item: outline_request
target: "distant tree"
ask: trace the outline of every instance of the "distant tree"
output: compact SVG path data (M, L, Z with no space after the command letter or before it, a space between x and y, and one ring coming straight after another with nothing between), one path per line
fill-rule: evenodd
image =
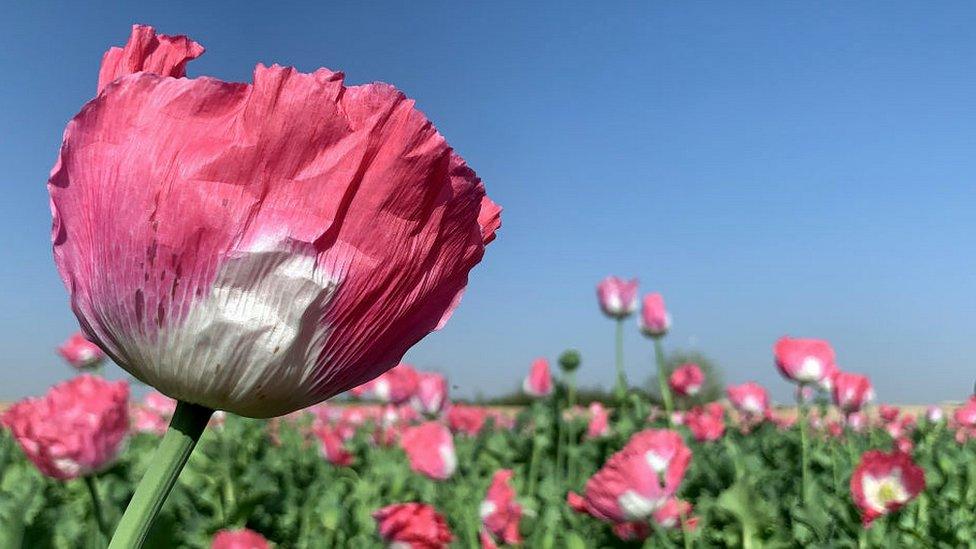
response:
M724 382L721 369L715 362L700 351L678 349L667 354L665 362L665 372L668 377L679 366L689 363L697 364L705 376L705 382L700 392L692 397L682 397L675 395L675 407L680 410L685 410L695 406L721 399L724 391ZM657 371L650 374L644 385L650 389L650 399L658 404L662 403L658 384Z

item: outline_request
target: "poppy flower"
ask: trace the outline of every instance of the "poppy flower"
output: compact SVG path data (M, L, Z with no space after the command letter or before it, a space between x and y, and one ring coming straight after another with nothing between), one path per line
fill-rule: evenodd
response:
M862 512L862 522L866 526L879 517L899 509L925 489L924 470L916 464L908 454L898 451L889 453L873 450L864 453L851 478L850 484L854 502Z
M269 549L270 547L268 540L258 533L246 528L232 530L220 530L214 537L212 541L211 549Z
M473 436L479 433L487 420L488 414L485 409L479 407L460 404L453 404L448 410L446 414L446 421L452 432Z
M88 475L106 468L113 463L127 438L129 426L129 412L128 408L129 386L125 381L111 382L90 374L83 374L68 381L53 386L43 397L26 399L16 403L0 416L0 423L7 427L29 460L44 474L57 480L68 480Z
M762 386L754 382L748 382L740 385L732 385L728 386L726 391L729 401L737 411L748 416L763 416L769 408L769 398L767 390Z
M411 403L417 411L430 415L434 415L439 414L447 403L448 397L448 386L446 378L442 375L431 372L422 372L418 374L418 379L416 391L411 399Z
M408 549L446 549L454 538L444 517L428 504L418 503L403 503L386 506L374 512L373 516L377 523L380 536L392 547Z
M467 284L469 271L479 262L500 224L500 208L487 198L481 181L405 94L384 83L346 87L343 74L322 68L310 74L277 65L255 67L252 83L231 83L208 77L185 78L185 65L203 53L203 47L186 37L158 35L151 27L136 25L126 46L109 49L102 60L97 95L69 122L49 181L54 259L84 333L127 372L175 399L258 418L282 415L319 402L374 378L397 364L407 349L448 321Z
M328 461L334 465L343 466L348 466L352 464L354 460L354 456L346 448L343 440L336 430L329 426L325 425L320 425L315 428L313 432L319 443L320 454Z
M73 367L80 370L93 369L100 365L105 360L105 353L96 345L88 340L81 332L77 332L68 338L62 345L58 347L58 353Z
M539 358L533 361L529 374L523 381L523 391L528 395L535 397L542 397L547 396L553 392L553 384L548 360L544 358Z
M484 529L492 538L511 545L521 543L519 524L522 514L522 509L515 499L515 492L511 485L513 471L509 469L503 469L495 472L485 498L482 502L479 511Z
M844 413L852 413L860 410L873 399L874 395L871 383L868 377L854 373L840 372L834 377L832 394L834 402Z
M713 402L707 404L703 407L697 407L688 412L685 417L685 423L691 431L695 439L700 442L719 440L723 435L725 430L724 409L719 403Z
M608 276L597 285L597 294L600 307L604 314L611 318L622 319L629 317L636 310L638 295L638 280L634 279L627 281L614 276Z
M774 347L775 362L781 374L788 380L804 385L822 381L826 375L835 369L835 354L829 343L823 340L795 338L784 336L777 341Z
M601 469L587 481L583 495L569 494L567 501L573 509L611 523L621 523L648 518L673 496L683 479L691 458L691 453L679 434L673 431L648 429L635 434L621 450L610 457Z
M706 378L698 365L693 363L687 363L679 366L672 372L668 379L668 383L671 389L677 394L685 397L697 395L700 391Z
M668 332L671 326L671 318L665 307L663 297L658 293L651 293L644 296L642 306L640 320L640 329L643 334L649 337L662 337Z
M439 423L431 421L405 430L400 440L401 446L406 453L409 460L411 469L428 477L437 480L444 480L450 477L456 471L457 461L452 434L446 427Z
M609 415L605 407L600 402L593 402L589 405L590 419L587 427L586 438L599 438L609 434Z

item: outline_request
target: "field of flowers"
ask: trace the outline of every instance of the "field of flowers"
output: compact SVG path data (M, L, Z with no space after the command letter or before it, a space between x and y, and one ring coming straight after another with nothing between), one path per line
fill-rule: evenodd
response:
M775 345L775 361L786 378L795 381L805 422L797 421L796 409L774 409L764 388L754 383L728 386L725 399L667 413L665 406L688 407L705 381L699 367L689 363L666 373L661 406L625 388L622 399L608 408L596 401L584 407L575 402L573 375L582 362L572 350L558 358L562 376L553 376L546 358L534 361L522 388L534 401L527 407L483 407L451 402L445 377L401 365L353 391L342 403L322 404L270 421L215 415L148 536L146 547L478 547L738 547L830 547L969 546L976 542L976 399L954 410L932 407L917 416L890 406L867 406L873 394L866 377L836 372L829 379L814 371L834 362L827 342L784 338ZM55 388L42 399L28 399L5 413L0 438L0 547L104 547L175 410L176 402L153 391L139 403L128 403L129 385L84 373ZM97 365L101 353L77 336L61 350L80 369ZM668 321L654 296L646 303L641 323L659 344ZM660 319L659 331L647 329Z

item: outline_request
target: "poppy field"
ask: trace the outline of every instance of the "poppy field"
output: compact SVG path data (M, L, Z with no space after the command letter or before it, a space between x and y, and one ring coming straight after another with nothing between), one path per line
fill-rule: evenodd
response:
M909 408L895 407L825 339L785 335L769 343L769 369L776 369L796 399L778 403L749 374L726 386L703 360L684 360L668 344L673 317L660 293L639 294L638 281L609 276L597 283L593 313L606 316L606 358L567 352L526 361L518 405L489 405L452 394L451 376L402 363L408 349L448 322L467 289L469 276L502 232L502 208L487 195L486 186L407 95L386 83L347 86L342 72L257 64L250 84L187 76L185 67L205 50L188 36L158 34L152 27L134 24L126 44L105 51L93 96L68 123L48 183L54 261L80 329L58 349L73 375L37 396L22 399L0 410L0 549L185 547L223 549L370 547L410 548L769 547L975 547L976 537L976 398L961 390L954 404ZM625 376L624 339L641 338L657 359L650 386L638 386ZM598 395L576 387L576 372L605 363L612 353L615 371L600 372L613 388ZM110 361L126 372L123 381L101 376Z
M147 547L544 547L821 547L968 546L976 537L976 399L956 408L931 407L915 412L871 403L874 394L866 377L845 373L821 376L833 363L833 351L825 341L784 338L775 344L773 361L796 386L800 408L772 406L765 389L754 382L728 386L720 402L703 402L695 397L705 382L703 371L690 362L663 374L665 398L652 399L625 386L620 401L577 403L572 375L585 364L573 350L558 357L558 375L544 357L532 362L522 385L532 404L522 407L490 407L451 402L446 377L402 364L333 403L324 403L267 421L224 414L214 416L145 541ZM41 398L24 400L2 415L5 428L0 438L0 547L104 547L176 408L176 402L154 391L138 402L129 402L129 385L82 372ZM81 337L72 337L60 351L79 370L97 368L104 356ZM601 304L635 302L627 284L610 278L601 285ZM646 334L656 318L662 322L652 337L660 345L670 321L662 309L645 306L640 322ZM633 312L629 305L610 316L619 320Z

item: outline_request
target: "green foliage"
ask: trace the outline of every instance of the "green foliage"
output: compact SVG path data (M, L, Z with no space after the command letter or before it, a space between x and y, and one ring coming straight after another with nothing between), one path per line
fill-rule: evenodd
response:
M412 472L400 448L377 446L371 440L372 427L365 427L347 444L357 460L352 467L335 467L322 459L315 441L306 435L312 418L277 423L274 444L266 422L230 416L222 427L208 428L151 533L150 547L206 548L216 530L245 526L263 534L280 548L381 547L371 512L392 502L421 501L435 505L446 517L460 547L478 547L479 506L495 469L514 469L514 486L526 513L521 524L526 547L641 547L619 541L607 524L568 509L566 492L583 490L587 479L638 430L664 425L646 423L651 402L635 393L614 413L609 437L584 439L586 418L563 413L564 391L558 390L552 398L534 401L519 413L515 430L486 429L476 437L456 436L458 468L452 479L438 483ZM800 439L797 430L782 431L766 423L746 435L730 426L723 441L694 443L685 427L678 428L693 450L692 462L678 496L693 503L698 523L688 542L695 547L857 547L863 529L848 490L851 473L863 450L891 447L891 439L881 430L837 439L815 432L810 439L811 496L806 506L800 503L799 469ZM901 511L877 520L863 535L867 547L970 547L976 544L976 443L957 444L950 429L924 422L913 435L915 460L926 470L927 490ZM82 481L59 482L43 477L27 462L8 434L0 432L0 547L40 549L105 547L93 521L91 504ZM134 436L116 465L96 476L108 522L116 524L159 439L143 434ZM681 531L660 531L646 541L644 547L683 546Z

